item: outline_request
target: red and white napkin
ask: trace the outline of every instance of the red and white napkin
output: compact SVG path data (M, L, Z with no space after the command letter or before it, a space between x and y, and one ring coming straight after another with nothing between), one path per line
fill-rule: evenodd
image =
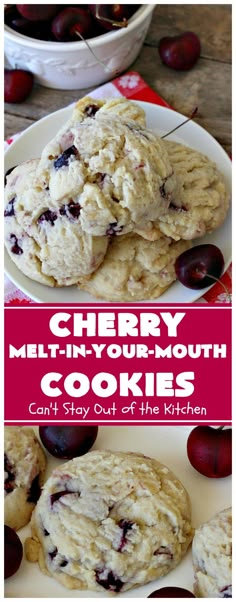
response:
M126 72L126 73L110 82L101 86L88 94L99 99L110 97L125 97L134 100L140 100L171 108L167 102L153 90L149 87L140 75L136 72ZM5 276L5 304L16 305L25 305L35 303L21 291ZM227 303L229 298L220 283L216 283L213 287L200 298L197 302L208 303ZM232 289L232 271L230 266L223 276L221 280L230 294ZM12 142L16 140L20 133L17 133L9 139L4 142L4 149L6 150Z

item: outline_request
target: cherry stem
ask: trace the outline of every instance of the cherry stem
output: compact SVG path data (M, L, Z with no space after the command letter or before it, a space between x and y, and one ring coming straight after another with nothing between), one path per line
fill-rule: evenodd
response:
M198 111L198 107L195 107L191 114L187 119L170 131L161 137L163 139L165 138L177 130L185 124L187 123L195 117Z
M231 296L227 288L223 282L217 278L212 275L207 273L206 275L205 273L202 275L206 276L205 275L222 286L226 294L229 304L231 301Z
M128 23L127 19L123 19L123 21L117 21L110 19L106 17L103 17L99 15L99 7L100 6L96 5L96 17L98 20L102 20L111 24L113 25L111 26L122 27L120 28L129 26L128 25Z
M92 54L98 63L103 67L106 72L111 72L110 68L100 59L98 58L92 49L89 43L88 42L82 35L79 31L75 30L74 32L86 45L88 49Z

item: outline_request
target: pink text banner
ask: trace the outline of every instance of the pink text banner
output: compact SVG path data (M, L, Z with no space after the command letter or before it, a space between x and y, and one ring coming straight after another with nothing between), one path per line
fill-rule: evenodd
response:
M25 308L5 307L5 424L65 424L69 423L106 425L199 424L227 424L231 422L231 308L224 305L201 306L137 305L91 305L70 306L33 306Z

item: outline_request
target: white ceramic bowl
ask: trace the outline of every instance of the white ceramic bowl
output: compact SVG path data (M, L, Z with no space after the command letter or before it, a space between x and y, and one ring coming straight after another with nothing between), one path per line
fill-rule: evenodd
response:
M33 39L20 34L5 25L4 32L4 49L6 58L10 66L27 69L34 74L38 83L49 88L66 89L81 89L98 85L115 77L128 68L139 54L150 24L155 5L142 5L130 20L127 28L111 31L88 41L94 53L106 66L101 65L83 41L73 42L50 42Z

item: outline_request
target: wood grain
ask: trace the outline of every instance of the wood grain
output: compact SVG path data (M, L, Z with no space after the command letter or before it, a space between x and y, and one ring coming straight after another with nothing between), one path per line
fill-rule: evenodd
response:
M156 6L150 28L140 55L130 69L137 70L147 83L170 103L173 108L185 115L189 115L194 107L199 106L196 121L211 133L230 154L231 150L231 88L232 74L231 59L232 55L231 46L231 5L193 5L176 5L165 4ZM5 104L5 137L9 137L16 132L21 131L39 119L53 111L61 108L90 92L92 88L84 90L63 91L54 90L35 85L31 95L23 104ZM201 42L201 56L194 68L186 72L176 72L163 65L159 56L158 47L161 37L168 35L174 35L190 29L198 34Z

